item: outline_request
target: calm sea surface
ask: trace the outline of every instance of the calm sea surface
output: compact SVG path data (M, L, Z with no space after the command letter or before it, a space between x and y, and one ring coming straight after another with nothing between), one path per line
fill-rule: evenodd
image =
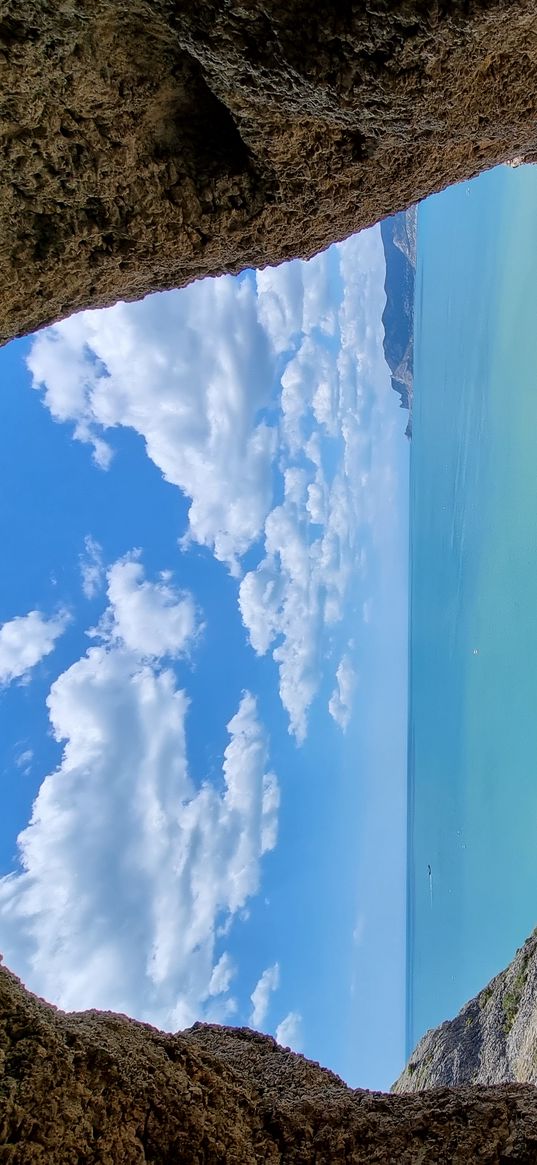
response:
M419 210L416 297L415 402L411 459L411 582L407 994L407 1052L427 1028L451 1016L505 964L537 922L537 168L501 168L425 203Z

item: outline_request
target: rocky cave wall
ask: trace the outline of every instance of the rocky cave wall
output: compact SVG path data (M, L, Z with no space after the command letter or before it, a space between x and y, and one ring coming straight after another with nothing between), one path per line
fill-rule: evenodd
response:
M196 1165L255 1165L259 1162L329 1165L478 1165L530 1165L537 1161L537 1093L530 1085L481 1089L461 1088L401 1097L349 1090L337 1076L277 1045L273 1039L247 1030L200 1024L178 1035L168 1035L118 1015L94 1012L64 1014L29 994L8 970L0 968L0 1160L7 1165Z
M305 0L0 0L0 343L78 310L185 284L198 276L307 255L450 183L510 157L531 154L537 145L537 0L376 0L375 4Z

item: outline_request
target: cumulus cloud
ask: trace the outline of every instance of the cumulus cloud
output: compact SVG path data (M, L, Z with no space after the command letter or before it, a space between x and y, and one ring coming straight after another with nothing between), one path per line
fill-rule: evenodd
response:
M256 1029L260 1029L264 1026L270 1003L271 994L279 988L280 976L279 963L275 964L265 969L259 979L251 995L252 1009L250 1020L251 1026Z
M85 553L79 557L83 592L86 598L91 599L97 595L103 586L105 577L102 549L98 541L88 534L85 539Z
M144 438L148 454L167 479L191 498L188 536L209 548L236 573L239 558L258 536L272 500L272 463L276 450L276 433L257 415L270 399L271 382L267 367L267 338L257 319L255 284L252 277L224 278L202 280L179 292L162 293L135 304L119 304L105 311L87 311L37 335L27 361L36 387L44 387L45 403L56 420L74 422L76 438L92 444L98 464L107 464L103 435L118 425L131 427Z
M67 612L63 611L49 618L35 609L24 616L19 616L0 625L0 685L8 685L16 679L23 679L27 677L32 668L53 651L57 640L65 630L70 618Z
M301 1051L303 1046L302 1035L302 1016L297 1012L291 1010L284 1018L276 1028L275 1036L277 1043L284 1047L288 1047L297 1052Z
M242 618L254 650L260 655L270 651L279 669L279 693L289 715L290 729L300 743L306 736L309 710L326 666L327 633L344 620L352 584L357 587L367 569L367 545L377 520L376 495L389 496L394 492L388 478L372 463L370 429L373 412L380 423L390 398L389 377L382 350L382 325L384 260L379 232L370 230L317 258L315 272L306 264L302 274L308 273L308 295L286 276L279 280L279 269L259 279L262 317L276 352L286 351L287 359L281 377L281 430L284 440L283 501L267 515L264 528L264 554L256 568L247 573L240 584L239 601ZM344 731L349 721L352 683L348 664L340 664L329 709ZM334 291L334 274L340 285L339 303ZM315 308L306 313L304 304L309 300Z
M353 695L356 682L356 674L349 656L345 655L341 659L336 672L336 678L337 684L329 700L328 706L330 714L343 731L347 729L351 719Z
M76 438L91 443L100 465L109 457L104 446L115 426L130 426L144 438L148 454L166 477L190 498L188 526L181 544L193 541L208 548L240 580L239 607L252 647L259 654L271 653L278 669L280 695L298 742L306 737L310 707L327 672L337 686L332 661L333 630L343 623L351 593L354 597L368 568L367 547L375 541L379 510L394 499L397 486L387 457L375 457L374 448L392 402L389 373L383 356L384 256L378 227L328 249L308 263L293 262L235 279L223 277L100 312L85 312L38 334L28 359L35 386L43 389L45 402L55 419L74 423ZM255 557L243 560L255 547Z
M172 1031L201 1018L226 1018L237 1006L228 993L234 969L218 935L259 890L262 855L276 844L278 781L269 766L267 737L258 717L255 698L246 691L227 727L228 738L218 785L189 772L186 738L189 701L174 675L152 654L157 642L170 654L179 648L184 621L171 619L172 596L157 583L148 590L140 570L124 572L124 559L111 591L107 625L115 629L54 681L47 702L54 737L64 745L60 766L44 779L35 801L30 822L18 837L19 869L0 880L0 935L4 956L32 989L65 1008L103 1007L123 1011ZM142 597L138 612L148 619L150 642L133 632L133 619L122 620L122 602L137 586ZM176 595L177 608L185 599Z
M301 743L306 737L308 711L318 689L326 629L343 620L347 590L353 571L353 550L356 532L353 526L348 487L342 474L337 474L329 486L320 470L313 479L325 510L324 526L318 537L312 539L310 515L312 496L305 491L301 499L289 493L286 478L283 504L272 510L265 524L265 556L255 570L247 573L240 585L239 602L242 618L254 650L261 655L273 647L272 655L279 668L279 690L282 701L289 714L290 729Z
M145 658L170 656L175 659L185 653L200 629L196 606L191 594L177 590L164 578L155 583L145 579L143 566L136 555L130 555L115 563L107 573L109 607L97 631L103 637L122 642L128 649Z

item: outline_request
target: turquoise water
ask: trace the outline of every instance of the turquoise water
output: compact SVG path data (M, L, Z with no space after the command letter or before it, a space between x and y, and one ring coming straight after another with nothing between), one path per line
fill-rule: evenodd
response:
M416 301L415 399L411 461L411 569L407 993L407 1052L427 1028L451 1016L512 958L516 948L537 924L537 167L501 168L428 201L419 208Z

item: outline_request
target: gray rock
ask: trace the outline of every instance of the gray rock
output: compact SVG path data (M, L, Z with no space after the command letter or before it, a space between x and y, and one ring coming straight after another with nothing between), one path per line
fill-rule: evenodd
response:
M393 1086L394 1093L414 1092L451 1085L468 1084L489 1085L512 1082L537 1084L537 929L518 951L509 966L499 974L473 999L466 1004L455 1018L426 1033L419 1042L402 1074Z

